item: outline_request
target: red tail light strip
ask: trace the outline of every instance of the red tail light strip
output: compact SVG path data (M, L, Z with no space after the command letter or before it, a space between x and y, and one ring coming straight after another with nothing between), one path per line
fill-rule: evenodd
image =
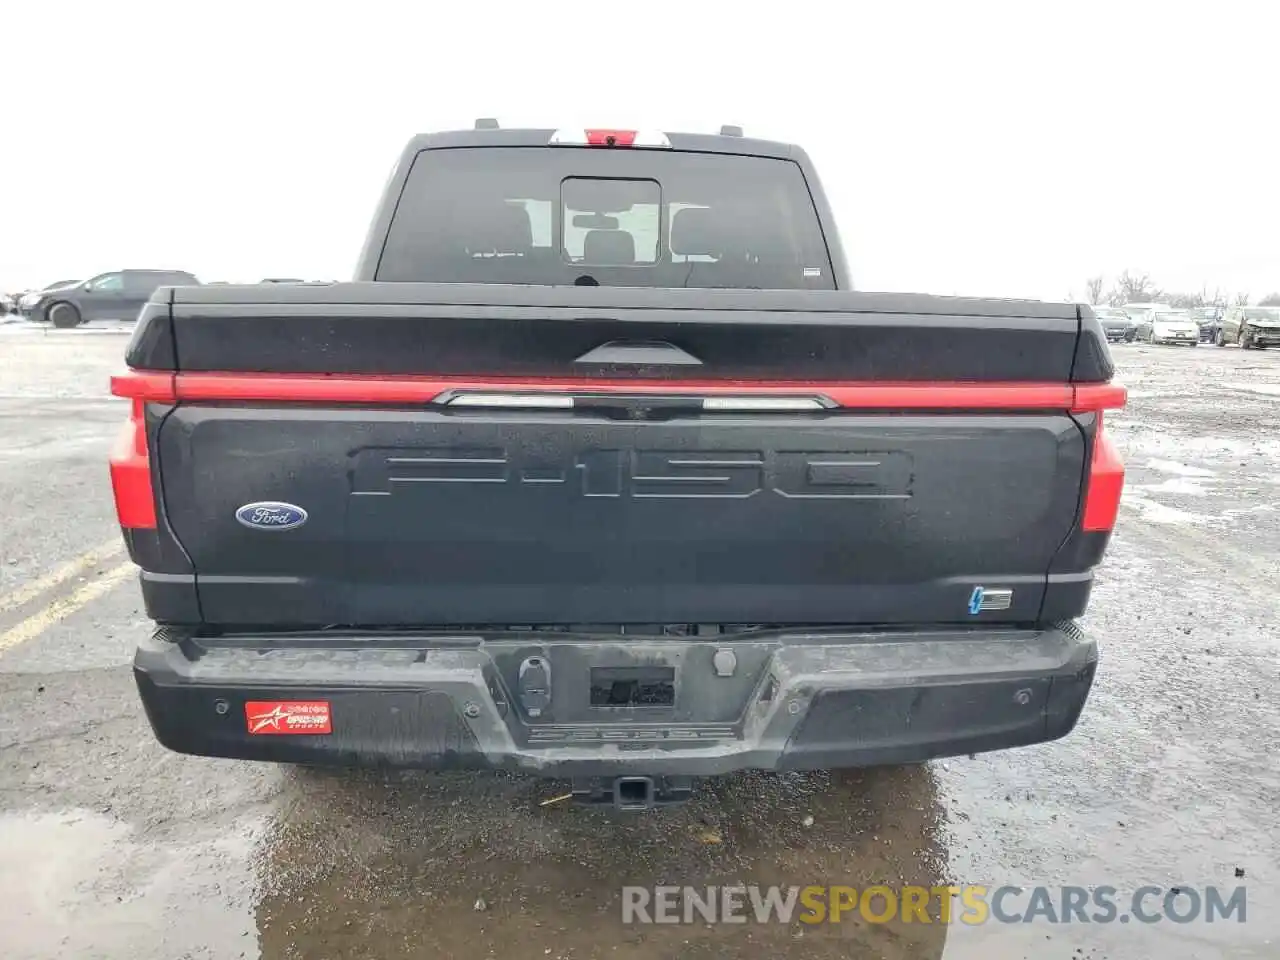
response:
M1103 414L1099 411L1087 486L1081 528L1088 533L1113 530L1117 519L1124 481L1124 466L1110 435L1103 429Z
M1112 384L1075 385L1050 383L818 383L807 381L731 381L575 380L555 378L487 378L483 379L362 375L216 373L133 373L112 379L113 394L156 402L195 401L243 401L303 403L428 404L443 394L463 391L644 394L655 395L807 395L827 397L837 407L851 409L976 409L1096 411L1124 407L1126 388Z
M1088 412L1121 409L1127 404L1127 388L1118 384L1105 383L1107 384L1090 384L1073 386L1074 398L1071 408L1072 412Z
M187 374L132 372L111 379L111 393L131 400L131 413L110 455L110 473L121 527L154 530L157 524L145 425L145 403L241 401L305 403L426 404L447 393L491 391L645 394L655 395L822 396L845 409L1069 410L1078 413L1097 412L1099 419L1092 454L1082 526L1085 531L1107 531L1115 526L1125 471L1115 446L1102 428L1102 410L1123 408L1127 398L1125 387L1111 384L1081 385L1033 383L843 383L708 381L576 380L527 378L474 380L408 377L197 373Z
M136 529L156 529L157 525L155 498L153 494L145 424L145 399L136 396L132 401L130 418L122 427L109 458L109 468L119 522L122 527Z
M124 374L112 376L110 382L111 393L116 396L153 402L174 402L176 396L174 383L176 375L172 373L156 373L141 371L131 371Z

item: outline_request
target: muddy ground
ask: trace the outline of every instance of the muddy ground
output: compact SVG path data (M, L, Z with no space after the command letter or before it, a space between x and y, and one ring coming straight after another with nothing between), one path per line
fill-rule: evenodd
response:
M1101 641L1103 662L1084 719L1068 738L1045 746L912 767L836 775L734 776L710 784L684 809L627 817L542 801L563 792L559 783L483 775L317 773L171 755L153 741L138 706L127 662L147 622L117 537L104 460L124 409L102 394L125 345L120 335L45 336L23 331L0 337L0 802L0 957L9 958L581 958L811 957L958 958L1280 957L1280 707L1280 353L1122 345L1113 349L1132 404L1110 420L1130 469L1122 518L1085 624ZM1185 924L896 924L624 926L619 908L622 885L735 883L781 884L962 883L1247 888L1247 921Z

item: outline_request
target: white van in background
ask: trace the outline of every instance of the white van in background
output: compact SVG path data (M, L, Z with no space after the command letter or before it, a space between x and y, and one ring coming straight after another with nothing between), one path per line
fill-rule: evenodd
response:
M1137 322L1143 319L1152 312L1169 312L1175 309L1168 303L1146 302L1144 303L1126 303L1121 307L1129 317Z

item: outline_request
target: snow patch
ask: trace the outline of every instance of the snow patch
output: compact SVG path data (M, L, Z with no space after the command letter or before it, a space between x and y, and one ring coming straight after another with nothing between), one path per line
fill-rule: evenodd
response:
M1189 478L1211 478L1216 476L1215 471L1189 465L1176 461L1160 459L1150 459L1147 463L1148 468L1180 477Z
M1228 383L1223 385L1229 389L1243 392L1247 392L1269 397L1273 397L1280 398L1280 384L1253 383L1249 384L1239 383Z
M1132 429L1124 432L1123 436L1117 438L1123 455L1135 459L1140 455L1150 457L1193 457L1197 459L1214 460L1226 458L1243 459L1254 456L1268 457L1273 446L1280 454L1280 445L1264 444L1259 440L1242 440L1214 437L1179 436L1173 433L1154 432L1148 424L1131 424Z
M1230 519L1262 513L1273 513L1280 509L1280 504L1272 502L1258 504L1245 508L1223 510L1223 516Z
M1216 518L1210 516L1177 509L1139 495L1127 494L1122 500L1122 505L1137 508L1141 514L1141 519L1151 523L1168 524L1194 524L1210 522Z
M1136 484L1130 489L1146 491L1152 493L1164 493L1177 495L1204 496L1207 492L1202 485L1204 480L1181 477L1169 479L1155 484Z

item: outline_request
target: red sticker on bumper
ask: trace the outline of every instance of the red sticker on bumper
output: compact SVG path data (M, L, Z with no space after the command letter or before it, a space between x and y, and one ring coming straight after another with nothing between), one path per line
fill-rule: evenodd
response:
M330 705L328 701L255 701L245 703L247 731L249 735L328 734L332 733Z

